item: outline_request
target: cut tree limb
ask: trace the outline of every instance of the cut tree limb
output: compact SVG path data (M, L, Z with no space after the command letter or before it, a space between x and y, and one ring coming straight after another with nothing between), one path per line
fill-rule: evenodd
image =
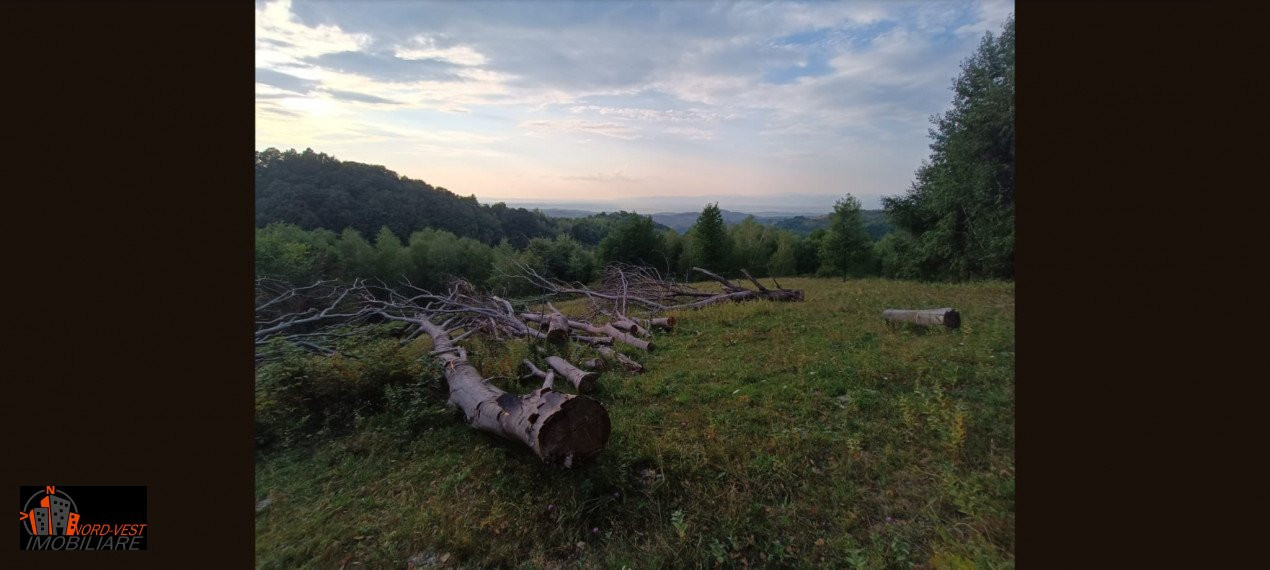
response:
M641 363L635 361L611 348L604 346L598 346L597 351L607 358L616 361L628 370L635 373L643 372L644 369Z
M621 342L648 352L653 352L656 346L652 343L638 338L616 328L611 322L604 326L605 333L616 341Z
M569 334L569 327L567 318L554 307L551 303L546 303L551 310L551 312L548 317L547 339L552 342L561 343L567 341Z
M960 313L954 308L939 308L937 309L914 310L892 309L883 310L883 318L889 321L898 322L904 322L924 326L944 326L950 329L957 329L960 325Z
M548 356L545 360L552 369L564 376L579 393L588 393L594 390L595 381L599 376L599 372L589 372L579 369L564 359L557 356Z

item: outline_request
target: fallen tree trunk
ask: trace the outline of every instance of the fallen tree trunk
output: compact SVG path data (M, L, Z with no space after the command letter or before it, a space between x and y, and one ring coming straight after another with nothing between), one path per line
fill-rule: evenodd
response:
M555 356L548 356L545 360L552 369L565 377L576 390L580 393L587 393L594 390L595 381L599 376L599 372L589 372L581 370L562 358Z
M711 305L728 301L739 302L750 300L798 301L804 300L803 290L778 288L774 289L768 289L751 276L746 270L742 269L742 273L760 289L756 291L747 289L723 277L704 269L694 266L692 269L705 275L722 284L725 292L718 295L683 305L688 308L698 309Z
M588 397L565 394L554 391L549 384L520 397L499 389L484 379L478 370L467 361L465 350L454 346L448 331L424 318L416 322L434 340L434 353L444 364L444 373L449 389L449 402L463 412L469 424L475 428L526 445L546 463L569 467L602 451L609 437L611 426L607 412L602 405Z
M942 325L950 329L960 328L960 315L954 308L939 308L937 309L915 310L889 309L883 310L883 319L894 322L904 322L924 326L937 326Z

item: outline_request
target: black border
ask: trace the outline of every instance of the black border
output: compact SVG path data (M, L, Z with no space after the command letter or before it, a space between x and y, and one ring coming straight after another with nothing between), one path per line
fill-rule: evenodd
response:
M252 358L245 334L251 328L254 5L249 3L12 3L4 6L6 140L4 183L6 307L8 368L6 485L148 485L151 549L137 553L25 553L6 567L248 567L254 565ZM1215 35L1236 33L1215 23L1211 9L1199 3L1064 4L1018 1L1018 40L1018 214L1017 466L1020 484L1016 555L1029 566L1068 567L1183 562L1182 542L1160 545L1181 532L1161 530L1188 515L1165 510L1186 508L1155 472L1176 474L1176 439L1163 434L1186 404L1176 382L1200 371L1167 356L1197 335L1182 336L1191 301L1166 291L1201 253L1202 193L1211 126L1187 111L1219 104L1224 93L1192 74L1215 63ZM1180 525L1194 542L1195 524ZM39 415L37 401L56 413Z
M5 203L7 310L18 314L10 323L23 333L6 341L7 389L5 482L13 493L18 485L147 485L149 550L137 552L23 552L1 547L8 568L176 568L187 567L242 568L254 566L252 352L243 335L251 329L254 123L254 7L252 3L9 3L3 7L6 129Z

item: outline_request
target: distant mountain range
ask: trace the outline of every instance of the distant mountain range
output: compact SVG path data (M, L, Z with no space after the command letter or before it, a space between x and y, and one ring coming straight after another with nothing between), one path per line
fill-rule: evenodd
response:
M780 229L787 230L804 237L817 229L827 228L829 224L828 214L799 215L763 212L754 214L720 209L725 224L730 226L739 223L752 215L758 223ZM688 230L695 223L700 212L681 212L675 213L663 212L650 215L654 222L667 226L682 234ZM876 240L892 230L886 218L884 210L862 210L862 215L867 229L872 239ZM559 218L581 218L593 215L598 212L586 210L559 208L548 208L538 210L547 216Z

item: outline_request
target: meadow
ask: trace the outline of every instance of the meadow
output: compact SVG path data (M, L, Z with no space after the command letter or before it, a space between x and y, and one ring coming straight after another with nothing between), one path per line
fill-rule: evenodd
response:
M781 286L805 289L805 303L752 302L678 312L675 331L655 333L656 353L627 352L647 367L640 376L612 369L602 374L593 395L610 413L613 434L604 453L571 471L547 467L528 450L470 428L447 406L440 368L429 364L409 388L410 417L395 412L359 417L352 432L257 456L256 499L269 501L256 517L256 560L259 568L554 567L641 568L786 567L805 568L1013 568L1015 547L1014 386L1014 283L997 281L951 284L872 279L789 278ZM506 345L471 345L473 363L506 390L524 392L536 386L516 380L518 362L532 352L523 340ZM882 321L883 308L959 308L961 330L925 329ZM403 350L422 357L431 349L426 335ZM557 305L567 314L577 303Z

